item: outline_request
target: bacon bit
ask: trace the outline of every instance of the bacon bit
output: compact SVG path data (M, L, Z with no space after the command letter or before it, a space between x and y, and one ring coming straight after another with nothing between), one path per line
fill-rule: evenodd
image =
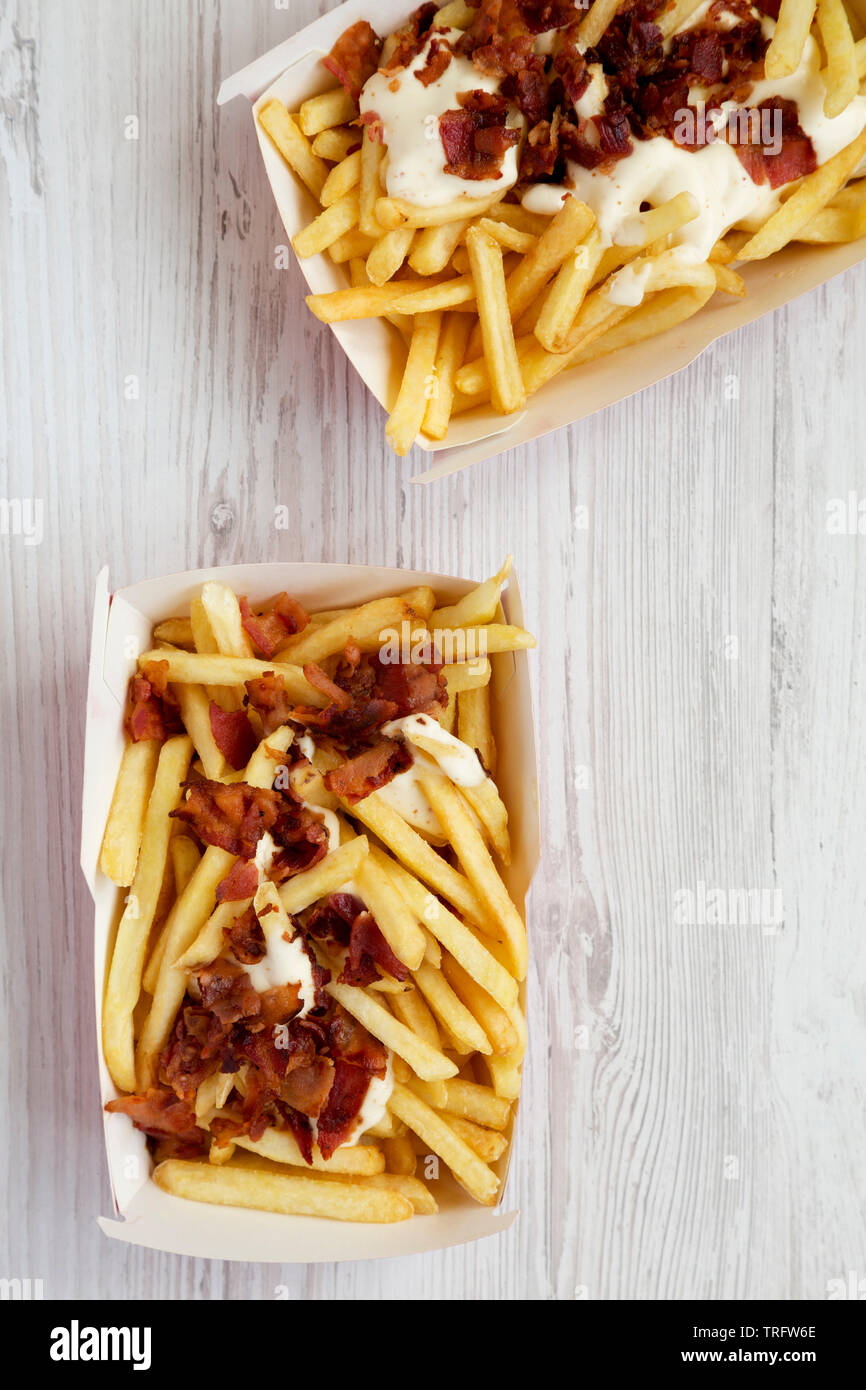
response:
M310 1062L288 1071L280 1086L280 1099L286 1105L306 1116L315 1117L319 1116L331 1089L334 1078L334 1063L332 1059L317 1054Z
M251 903L244 913L240 914L229 927L224 928L224 934L229 948L236 959L243 965L257 963L266 954L266 946L264 934L253 906Z
M461 109L447 111L439 117L439 131L446 157L445 171L470 180L502 178L502 159L508 148L519 142L520 131L506 126L508 104L506 98L480 90L457 94Z
M354 100L358 101L364 84L377 70L383 41L378 36L367 21L362 20L349 27L339 38L328 56L322 60L323 64L337 79Z
M195 972L198 980L203 1007L213 1014L225 1025L235 1023L244 1018L256 1018L261 1009L261 998L253 987L248 975L242 967L229 960L219 957Z
M141 670L130 678L127 691L124 725L129 736L133 742L154 739L163 742L173 734L182 733L184 729L177 704L168 688L168 676L169 666L167 661L152 661L145 663Z
M306 930L317 939L331 942L339 949L349 948L347 960L338 981L362 987L380 978L378 966L400 982L408 977L408 970L394 954L375 920L360 900L349 894L331 894L324 905L316 909L307 921Z
M259 997L261 1002L260 1017L262 1025L266 1028L273 1028L290 1020L299 1012L302 1006L300 987L297 983L288 983L264 991Z
M226 901L239 901L254 896L258 887L259 879L258 869L254 862L238 859L233 865L224 879L216 887L216 899L218 903Z
M290 1106L285 1106L284 1114L290 1128L298 1144L301 1153L306 1163L312 1164L313 1154L313 1138L308 1118Z
M193 1157L202 1152L206 1145L207 1136L196 1124L194 1113L188 1104L165 1087L149 1088L143 1095L124 1096L106 1103L107 1112L127 1114L136 1127L153 1138L166 1142L177 1157Z
M338 768L325 774L325 786L336 795L346 799L350 804L354 804L384 785L412 765L413 760L411 752L405 744L387 738L345 762Z
M249 702L258 714L266 737L276 729L285 724L291 712L292 706L282 675L271 672L266 672L261 676L245 682ZM281 759L286 755L280 754Z
M414 77L426 87L439 80L450 65L453 55L453 50L446 39L433 38L430 43L427 60L424 67L415 71Z
M515 103L530 125L534 126L550 117L552 105L551 93L546 79L542 60L537 59L516 74L505 78L502 84L502 93Z
M396 31L397 43L389 60L383 70L387 72L408 66L424 47L427 40L428 33L436 16L438 7L432 3L424 3L414 11L405 25Z
M757 184L768 183L774 189L814 171L818 165L812 141L799 125L798 110L795 102L777 96L763 102L756 108L757 112L778 110L781 114L782 126L781 150L776 154L769 153L756 143L733 144L737 155L750 178Z
M371 110L361 113L359 118L362 124L366 125L368 129L367 132L371 141L380 143L384 143L384 125L380 116Z
M308 615L300 603L284 591L267 602L260 614L254 614L244 596L239 599L242 625L253 643L263 654L269 661L288 637L300 632L306 627L309 621Z
M303 667L304 676L311 685L325 695L338 710L344 711L351 707L352 702L350 694L338 686L331 680L317 663L311 663Z
M244 709L233 711L223 710L215 701L211 701L209 708L209 721L214 740L220 752L234 770L239 770L245 767L257 745L258 741Z
M330 1055L358 1066L375 1075L384 1076L387 1068L387 1049L340 1006L336 1004L333 1017L328 1030L328 1039Z
M333 1080L327 1098L327 1102L318 1119L317 1132L317 1142L323 1158L327 1159L350 1135L362 1106L369 1084L369 1077L363 1069L338 1059L334 1064Z
M260 837L275 826L281 811L281 795L271 790L255 788L243 782L228 784L202 779L187 784L186 800L170 815L190 825L203 843L216 846L244 859L253 859Z

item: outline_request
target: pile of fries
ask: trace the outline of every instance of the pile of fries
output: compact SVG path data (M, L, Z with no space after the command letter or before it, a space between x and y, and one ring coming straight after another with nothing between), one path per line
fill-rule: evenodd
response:
M170 1084L164 1073L166 1048L203 965L226 951L226 931L252 905L265 935L304 932L308 911L342 889L358 895L405 972L402 981L383 973L364 988L338 982L339 966L319 939L306 938L320 965L331 970L326 994L387 1050L394 1084L381 1120L325 1158L315 1142L307 1163L291 1128L274 1120L259 1138L243 1133L216 1140L216 1120L238 1114L245 1092L245 1068L216 1072L202 1081L189 1107L204 1147L193 1157L169 1155L157 1163L153 1178L164 1191L197 1201L362 1222L391 1222L437 1211L435 1184L440 1162L479 1203L495 1204L501 1186L494 1166L506 1151L513 1106L519 1094L526 1035L518 988L527 971L527 932L497 867L511 862L507 811L494 780L498 757L491 720L491 655L535 646L532 636L505 623L499 598L511 561L499 573L453 604L442 606L427 586L344 610L316 613L267 660L256 656L244 624L245 605L224 584L207 582L188 613L157 624L138 670L164 662L167 696L179 710L184 731L126 743L104 835L99 867L125 892L107 975L103 1013L103 1051L117 1090L130 1098ZM425 838L378 790L353 802L333 795L324 779L342 757L293 718L263 735L242 771L231 769L215 737L214 710L246 710L256 732L256 714L247 704L246 682L275 671L298 706L316 713L326 706L321 673L334 672L345 651L378 653L385 634L409 624L413 642L473 633L469 657L444 666L447 699L432 715L481 769L474 785L456 784L437 760L442 742L414 730L410 736L423 791L442 834ZM216 890L239 860L173 816L194 779L271 789L287 763L295 796L333 828L324 857L276 885L258 860L259 886L253 899L220 901Z
M503 415L521 410L531 395L560 373L666 331L696 313L716 291L743 297L747 286L730 263L767 258L793 240L818 243L851 241L866 234L866 179L848 184L866 154L866 129L846 148L794 185L782 205L756 230L734 228L716 243L706 263L691 264L671 250L671 238L699 212L687 192L629 219L640 233L629 246L604 246L592 210L570 195L552 218L524 210L512 192L478 200L461 196L445 206L425 209L386 195L387 151L359 121L358 104L340 87L305 101L296 114L270 99L258 109L258 120L286 161L321 205L322 212L292 240L300 259L327 251L334 263L348 266L350 288L307 297L312 312L326 324L368 317L386 317L405 341L406 366L386 431L395 453L405 455L420 433L434 441L446 439L452 417L490 403ZM765 61L767 77L783 77L795 71L813 24L825 56L826 116L838 115L858 92L866 73L866 38L855 43L843 0L782 0L779 21ZM595 0L581 24L580 37L587 46L598 43L621 0ZM462 0L452 0L440 10L435 27L467 28L478 12ZM674 0L659 21L663 34L671 34L690 17L700 0ZM645 298L636 307L625 302L618 276L639 265Z

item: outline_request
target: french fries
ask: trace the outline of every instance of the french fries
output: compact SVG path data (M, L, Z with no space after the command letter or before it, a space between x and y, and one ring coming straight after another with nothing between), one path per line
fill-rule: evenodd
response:
M519 202L537 175L523 171L523 156L540 139L553 141L560 119L577 119L567 100L552 118L520 133L518 186L494 188L485 178L431 205L420 188L413 203L404 194L403 143L388 149L387 118L336 90L304 102L296 117L272 101L259 108L259 118L290 166L315 194L323 211L293 239L301 257L328 250L334 263L351 266L351 288L308 295L307 304L320 321L332 324L371 317L386 318L398 328L405 353L402 378L392 400L386 438L401 457L420 439L447 445L453 419L488 404L504 416L514 414L555 377L668 330L700 310L715 290L742 298L748 285L730 263L744 244L746 260L763 258L794 239L817 244L843 243L866 235L866 220L828 207L858 165L843 150L810 174L783 187L781 206L717 231L712 251L692 255L690 225L714 210L695 184L654 205L640 202L610 228L606 220L622 200L607 197L603 182L624 164L594 171L599 212L579 199L585 182L567 180L544 214ZM841 0L783 0L774 30L765 33L765 76L770 83L802 71L822 82L823 111L829 121L851 110L866 74L866 43ZM713 23L713 15L701 17L698 0L674 0L655 18L665 41ZM588 7L578 6L580 52L595 49L620 7L618 0L596 0ZM477 12L463 0L455 0L436 14L430 36L450 22L470 28ZM389 90L399 90L403 68L387 68L397 49L400 34L385 39L379 71L389 70ZM681 251L684 277L678 283L655 274L655 263ZM535 50L549 81L556 83L558 40ZM651 272L645 283L615 274L630 264ZM425 141L441 135L432 115L423 127ZM698 277L689 280L687 267L697 259ZM635 131L642 150L646 149L646 131ZM752 115L743 96L737 114ZM616 72L604 56L602 76ZM508 120L520 118L512 97ZM820 45L821 73L812 63ZM713 282L699 273L714 267Z
M156 625L154 645L138 660L146 679L132 679L125 709L128 736L104 835L101 864L126 894L107 968L102 1020L103 1052L119 1096L106 1105L150 1134L155 1183L172 1196L281 1214L382 1223L436 1214L435 1165L418 1166L418 1147L444 1164L477 1201L495 1203L501 1181L490 1165L502 1158L526 1041L518 999L525 958L522 923L490 854L507 846L508 811L473 747L457 739L458 700L469 695L463 729L491 754L490 657L468 659L477 647L496 656L533 645L528 633L505 623L499 597L511 566L510 557L496 575L451 604L424 585L346 608L317 611L279 644L277 614L303 611L284 594L250 610L226 584L207 580L185 614ZM391 679L391 661L423 667L429 705L392 723ZM412 799L427 804L422 834L410 824ZM468 658L439 666L440 643ZM384 797L400 777L409 796ZM288 1067L281 1058L300 1049L301 1065ZM412 648L393 656L395 633ZM161 738L134 740L140 730L162 732Z

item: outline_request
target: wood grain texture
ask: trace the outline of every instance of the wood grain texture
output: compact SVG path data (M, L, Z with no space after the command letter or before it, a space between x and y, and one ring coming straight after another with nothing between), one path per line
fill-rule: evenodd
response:
M218 81L328 7L294 0L288 12L262 0L7 0L0 12L0 264L2 268L2 497L43 499L43 543L0 535L4 593L1 782L3 790L2 1109L3 1275L45 1278L46 1296L268 1299L281 1283L297 1298L823 1298L828 1279L866 1270L861 1158L866 1144L866 994L862 934L866 894L865 537L827 532L827 501L866 493L861 400L866 361L866 265L712 349L682 375L575 427L424 490L408 482L419 461L395 461L383 444L383 415L347 367L328 331L305 314L299 274L273 268L283 238L243 105L215 110ZM103 1240L93 1218L110 1209L95 1081L89 899L76 866L90 594L103 561L116 585L194 565L281 558L402 564L484 576L513 549L540 650L536 663L545 851L532 898L531 1048L510 1195L523 1215L508 1235L437 1255L379 1263L287 1268L195 1262ZM784 925L680 925L677 893L707 888L781 890ZM272 526L278 503L293 512L288 533ZM125 139L126 117L138 116L139 139Z

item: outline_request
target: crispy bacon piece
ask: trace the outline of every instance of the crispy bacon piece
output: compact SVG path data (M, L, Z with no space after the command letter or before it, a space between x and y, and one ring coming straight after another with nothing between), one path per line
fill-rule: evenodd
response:
M234 711L223 710L215 701L211 701L209 709L209 721L216 745L231 767L237 770L245 767L257 745L257 739L245 710L241 709Z
M252 904L234 920L230 926L224 929L227 945L236 959L243 965L256 963L262 958L266 951L264 934ZM249 865L253 870L255 866Z
M349 1062L377 1076L384 1076L387 1068L387 1049L356 1020L337 1004L329 1029L329 1052L334 1058Z
M411 752L407 745L390 739L383 740L343 763L340 767L325 774L324 781L329 790L353 804L389 782L399 773L408 769L413 761Z
M283 677L275 672L266 672L261 676L245 682L249 702L259 715L265 736L286 723L292 709L292 703L286 689Z
M233 901L238 901L252 897L256 892L258 886L259 878L257 866L253 862L239 859L232 866L225 878L216 886L216 902Z
M306 923L306 931L317 939L331 942L339 948L348 948L347 959L338 981L362 987L380 978L379 968L402 982L408 975L408 969L394 954L375 920L361 901L350 894L340 893L330 895L325 904L315 910Z
M173 1153L180 1157L194 1157L204 1149L207 1137L196 1123L194 1113L188 1104L165 1087L149 1088L143 1095L124 1096L106 1103L105 1109L112 1113L122 1113L129 1116L136 1127L153 1138L166 1142Z
M507 150L519 141L520 131L506 126L508 103L504 97L480 90L470 92L457 94L461 109L445 111L439 118L439 131L446 157L445 171L470 180L501 178L502 174L502 160Z
M327 696L331 703L336 706L338 710L344 711L350 707L352 703L351 695L332 681L317 663L311 663L303 667L304 676L312 686Z
M124 721L125 728L133 742L152 739L163 742L172 735L183 732L183 725L177 705L168 689L168 663L164 661L152 661L145 664L140 671L131 677L128 685Z
M303 1158L308 1164L312 1164L313 1152L313 1136L309 1121L306 1116L289 1106L285 1106L282 1112L297 1142Z
M515 74L507 77L503 80L501 90L508 99L514 102L531 127L550 117L552 108L551 92L545 76L543 60L534 58L531 63Z
M269 661L287 638L303 630L309 622L308 615L300 603L285 592L281 592L265 605L261 614L254 614L244 596L239 599L243 627L254 644Z
M424 3L411 14L406 24L396 31L397 43L388 62L383 70L389 71L408 66L424 47L438 8L434 3Z
M433 38L430 42L427 59L424 67L415 71L414 77L426 87L439 80L450 64L453 56L453 50L446 39Z
M247 973L242 967L227 959L219 957L196 971L201 995L202 1006L217 1017L222 1024L229 1025L245 1018L256 1018L261 1010L261 997L254 989Z
M327 1098L327 1102L318 1119L317 1142L323 1158L329 1158L342 1142L347 1139L354 1128L369 1085L369 1075L361 1068L339 1059L334 1062L333 1080Z
M205 1009L181 1008L171 1036L160 1058L161 1076L181 1099L193 1103L198 1086L220 1067L219 1046L223 1031L221 1026L212 1032L209 1015Z
M315 1117L319 1115L331 1089L334 1078L334 1064L332 1059L317 1054L311 1061L288 1071L280 1086L280 1099L287 1105L306 1116Z
M280 815L282 798L278 792L253 787L243 782L226 784L205 779L187 783L187 797L171 815L189 824L204 843L216 846L244 859L253 859L260 836L274 827Z
M384 143L384 124L380 116L374 110L368 110L361 113L359 118L362 124L367 126L367 131L371 142Z
M296 982L271 988L260 995L261 1006L260 1017L262 1026L267 1029L271 1029L292 1019L301 1009L300 987Z
M382 41L366 20L359 20L340 36L329 55L322 60L324 65L337 79L356 102L366 81L377 71Z
M499 77L514 75L530 62L533 56L534 39L523 13L519 0L480 0L477 15L458 43L458 52L471 57L474 65L482 73Z
M797 104L777 96L763 101L755 110L759 112L767 111L778 115L781 125L781 148L776 155L764 149L760 143L733 143L737 155L753 182L759 184L768 183L774 189L814 171L818 164L813 144L799 124Z

